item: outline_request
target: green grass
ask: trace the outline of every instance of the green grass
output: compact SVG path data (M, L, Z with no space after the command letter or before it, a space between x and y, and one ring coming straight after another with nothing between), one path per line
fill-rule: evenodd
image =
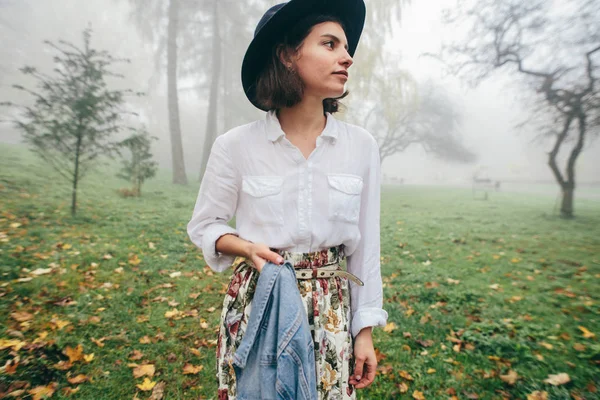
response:
M214 398L216 388L214 343L224 289L232 271L211 275L198 250L190 243L185 230L199 189L196 181L185 187L170 185L170 172L164 171L144 186L142 199L120 198L115 191L126 184L113 176L117 166L104 168L102 173L91 174L80 185L78 216L70 217L70 185L20 146L0 145L0 317L4 322L0 338L22 341L21 350L0 349L0 366L18 358L17 370L10 375L6 367L0 372L0 394L19 381L27 381L31 388L57 382L56 398L66 398L63 387L80 388L72 397L101 399L148 398L150 394L135 388L144 378L133 378L131 363L156 365L153 382L165 382L165 399ZM379 374L371 387L358 391L358 399L412 398L414 391L421 391L426 399L468 398L493 399L525 399L532 391L547 391L549 399L598 398L594 383L600 382L600 294L600 201L576 200L576 219L564 221L553 214L554 196L492 193L489 201L473 200L470 190L403 186L385 188L382 199L382 274L384 282L384 306L396 328L388 332L375 328L374 342L381 355ZM66 371L55 369L56 362L69 359L62 350L82 344L84 354L95 354L91 361L78 360ZM549 374L567 373L572 381L556 387L544 382ZM186 312L196 310L198 315L174 320L165 318L165 312L175 309ZM54 271L21 283L16 280L50 264ZM510 370L517 372L518 380L512 386L499 378ZM186 363L205 367L198 374L182 374ZM92 381L72 385L66 380L83 373ZM139 361L127 358L134 349L144 353ZM19 312L32 314L25 323L15 320ZM585 339L580 325L597 336ZM401 370L411 375L412 381L401 376ZM169 277L172 272L181 272L181 277ZM139 343L146 335L151 343ZM103 339L101 348L93 341ZM402 395L403 382L409 389ZM60 321L70 322L60 329Z

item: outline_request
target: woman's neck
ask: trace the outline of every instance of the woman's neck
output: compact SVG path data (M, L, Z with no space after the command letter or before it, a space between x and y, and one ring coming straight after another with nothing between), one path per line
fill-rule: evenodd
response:
M296 137L304 139L313 139L320 135L324 129L326 124L326 118L323 109L323 103L322 99L305 96L301 102L292 107L278 110L277 116L282 129L288 138L292 137Z

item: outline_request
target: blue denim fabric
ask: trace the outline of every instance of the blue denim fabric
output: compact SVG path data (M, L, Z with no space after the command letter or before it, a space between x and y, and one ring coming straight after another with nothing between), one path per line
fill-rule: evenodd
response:
M252 307L246 331L234 356L233 367L236 374L237 400L256 399L303 399L310 400L317 399L316 371L313 341L306 313L297 284L297 280L293 265L286 261L281 267L270 262L266 263L260 273L252 303Z

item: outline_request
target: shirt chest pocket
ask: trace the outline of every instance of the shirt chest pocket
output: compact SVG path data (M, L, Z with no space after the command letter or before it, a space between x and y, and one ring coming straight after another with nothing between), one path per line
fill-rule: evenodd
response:
M347 174L328 174L327 178L329 190L329 219L343 221L358 224L360 214L361 196L363 185L363 181L360 176Z
M279 176L244 176L242 179L242 191L245 195L245 198L248 203L248 208L250 215L250 220L259 225L283 225L283 195L282 191L283 183L283 177Z

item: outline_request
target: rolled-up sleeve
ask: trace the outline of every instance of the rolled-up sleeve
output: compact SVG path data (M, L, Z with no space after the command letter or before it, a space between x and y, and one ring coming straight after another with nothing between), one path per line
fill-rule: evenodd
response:
M227 224L235 214L238 196L238 174L225 145L223 136L219 136L214 143L210 154L205 173L202 179L192 217L187 226L187 232L191 241L202 250L204 258L209 267L216 272L223 272L233 263L235 256L219 253L216 249L216 241L225 234L232 234L239 236L236 230Z
M354 338L364 327L386 326L388 314L382 307L383 303L383 291L380 267L380 212L381 174L379 148L376 141L372 139L370 154L369 169L364 177L364 183L361 198L361 205L359 221L359 227L361 238L355 251L347 257L347 265L348 271L356 275L364 282L364 286L360 286L350 280L351 307L352 311L351 332Z

